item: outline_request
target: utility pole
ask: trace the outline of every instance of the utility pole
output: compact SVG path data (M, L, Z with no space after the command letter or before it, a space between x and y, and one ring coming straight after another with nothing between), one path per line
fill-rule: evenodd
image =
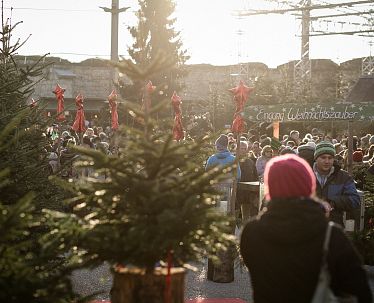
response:
M301 43L301 57L299 61L294 65L294 87L295 99L300 98L300 97L305 98L304 102L307 101L310 96L311 88L311 72L310 49L310 45L309 41L310 37L310 9L303 9L302 12L302 17L301 24L302 28ZM303 3L303 7L311 7L311 0L305 0Z
M344 35L351 35L360 34L366 36L374 32L374 28L345 31L331 32L317 32L311 28L311 22L322 19L356 15L359 16L374 13L374 4L373 0L341 1L337 3L312 4L312 0L300 0L298 5L294 5L289 1L277 1L280 3L288 5L290 7L270 10L242 10L237 15L242 17L249 16L275 14L283 14L295 12L301 12L301 23L302 27L301 42L301 57L294 67L294 95L303 98L307 101L310 97L311 89L311 64L309 51L310 45L309 40L311 36ZM338 8L352 9L351 11L342 13L323 15L317 15L311 16L311 12L326 9L336 9ZM374 57L370 55L369 57L364 59L363 66L363 73L374 74ZM370 7L366 10L358 5L366 5ZM350 22L343 22L346 24L353 24Z
M118 31L119 17L119 13L124 12L128 9L130 8L128 7L119 8L119 0L112 0L112 4L111 8L101 7L105 12L107 12L111 13L111 61L117 62L119 61L118 48ZM117 79L117 75L118 76L116 71L114 71L114 75L113 79L116 83Z
M119 17L119 13L124 12L128 9L130 8L128 7L119 8L119 0L112 0L112 4L111 8L101 7L105 12L107 12L111 13L111 60L117 62L118 62L118 29Z

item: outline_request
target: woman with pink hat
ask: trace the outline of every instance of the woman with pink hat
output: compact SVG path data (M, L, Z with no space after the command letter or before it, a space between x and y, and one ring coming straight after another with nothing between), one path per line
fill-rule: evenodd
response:
M295 155L289 154L271 159L266 166L264 177L266 198L268 202L262 214L245 226L241 236L240 250L244 261L249 270L253 291L254 303L288 303L292 302L303 303L311 303L319 277L322 260L322 248L328 224L327 217L331 207L328 203L319 201L315 199L316 179L310 166L306 161ZM343 296L348 295L356 297L358 303L372 303L372 294L367 279L365 271L355 250L341 228L335 225L332 229L327 257L327 264L331 279L330 288L336 296Z

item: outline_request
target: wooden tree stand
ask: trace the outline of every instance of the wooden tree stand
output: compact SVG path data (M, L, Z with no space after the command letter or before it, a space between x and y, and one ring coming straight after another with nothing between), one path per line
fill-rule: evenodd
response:
M163 268L156 268L153 273L146 273L144 269L134 268L122 268L118 269L115 269L113 275L113 284L110 294L112 303L165 303L165 295L166 283L167 269ZM171 268L170 303L184 303L184 292L185 268Z
M208 259L207 279L214 282L221 283L229 283L234 281L234 253L235 247L230 247L225 251L220 251L216 254L220 261L219 264L214 264L212 260Z

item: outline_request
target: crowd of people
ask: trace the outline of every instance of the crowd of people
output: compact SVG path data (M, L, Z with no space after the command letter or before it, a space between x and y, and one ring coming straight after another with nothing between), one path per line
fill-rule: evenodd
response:
M237 155L239 162L235 175L238 182L236 197L236 208L241 215L242 222L250 219L244 227L241 237L240 250L244 261L250 272L255 302L311 302L319 277L322 254L322 245L329 220L337 223L332 232L327 260L331 279L330 286L334 293L339 296L352 295L356 297L359 303L369 303L372 299L370 288L358 254L340 227L344 225L344 215L360 207L360 197L356 189L364 189L367 176L374 176L374 134L368 134L353 138L353 161L352 174L348 174L348 138L342 136L332 137L321 134L320 130L314 128L302 137L299 131L293 130L279 139L263 135L243 134L238 138L231 133L221 134L215 142L216 152L206 160L206 169L217 166L229 166L234 164ZM50 143L46 148L51 174L58 174L64 178L79 178L80 175L89 176L92 172L87 169L76 172L72 164L79 156L72 147L78 144L87 148L95 149L110 155L118 152L111 127L89 126L84 134L77 135L71 128L63 129L58 125L54 125L45 132ZM259 193L247 190L241 182L263 181L265 189L265 207L259 213ZM233 182L232 174L227 173L227 182Z
M294 130L280 140L264 136L255 141L250 134L241 136L238 142L232 133L220 135L215 143L216 151L207 161L207 169L216 165L225 166L234 164L236 152L240 160L236 175L238 181L236 206L240 208L243 220L250 219L244 226L241 236L240 251L244 262L249 269L255 302L321 302L316 291L317 286L324 288L321 279L323 261L325 260L332 283L326 283L333 295L350 302L369 303L373 300L368 280L359 255L344 232L344 217L360 207L361 200L356 188L364 189L366 176L374 176L374 135L370 134L353 138L353 174L347 173L348 163L348 139L344 137L333 138L321 135L319 129L314 129L301 138L299 131ZM240 186L244 182L259 181L264 182L265 206L259 214L258 194L249 192ZM322 247L325 241L326 248L324 259ZM328 229L329 221L334 222ZM326 230L331 230L331 235Z
M80 173L88 176L90 172L89 170L77 171L72 164L79 156L72 148L74 145L80 145L84 147L102 151L104 153L109 155L117 152L116 146L113 141L114 139L113 132L109 126L105 128L98 126L88 127L84 133L80 135L75 132L72 128L63 128L55 123L52 127L48 128L46 135L49 139L50 144L46 148L47 157L49 161L50 174L54 174L58 173L62 178L78 178Z
M276 156L288 154L294 154L304 159L311 167L317 179L317 195L329 203L330 207L334 209L331 216L337 223L342 224L342 213L359 207L359 198L356 188L363 189L367 175L374 171L374 135L368 134L360 138L353 136L353 153L352 176L347 173L348 165L348 138L339 136L335 139L328 136L323 136L318 129L314 128L301 139L299 131L293 129L289 135L284 135L281 140L271 138L265 135L260 136L258 142L249 135L240 136L239 149L233 133L223 134L215 141L216 153L207 160L207 168L216 164L225 165L234 163L234 153L239 152L240 164L237 175L239 181L244 182L263 181L265 169L270 160ZM238 184L237 203L240 207L243 219L247 219L251 216L257 215L258 205L251 205L258 201L257 197L245 190ZM252 214L248 213L252 208Z

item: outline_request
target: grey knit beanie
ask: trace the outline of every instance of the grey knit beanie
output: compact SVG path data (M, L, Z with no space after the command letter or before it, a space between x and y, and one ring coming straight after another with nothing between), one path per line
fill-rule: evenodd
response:
M218 151L222 151L227 149L228 147L228 136L224 134L221 134L215 142L216 147Z

